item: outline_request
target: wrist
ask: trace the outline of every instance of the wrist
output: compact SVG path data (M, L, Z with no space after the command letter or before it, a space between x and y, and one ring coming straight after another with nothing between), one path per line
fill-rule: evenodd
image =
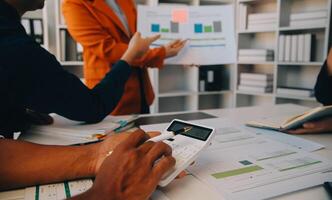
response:
M164 46L161 46L162 51L164 51L164 55L166 59L167 58L169 57L169 53L168 49L166 45L162 45Z
M129 64L129 65L133 65L132 64L134 61L135 60L133 55L130 53L126 52L121 58L121 60L123 60Z
M99 144L92 144L85 146L85 152L86 150L85 156L87 159L86 164L87 162L87 166L88 174L93 177L95 177L96 176L98 171L99 155L98 156L99 148Z

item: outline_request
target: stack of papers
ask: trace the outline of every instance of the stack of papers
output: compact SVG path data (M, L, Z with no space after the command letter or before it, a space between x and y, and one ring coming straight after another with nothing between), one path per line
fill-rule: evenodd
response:
M274 50L264 49L240 49L239 51L239 55L238 60L241 62L258 62L273 61L274 59Z
M322 145L293 136L281 133L262 130L249 129L228 120L220 119L197 120L192 122L208 126L213 126L216 130L216 134L211 146L196 160L196 164L187 170L210 188L220 195L220 199L265 199L307 188L319 185L325 181L331 178L327 172L332 167L332 163L328 159L309 153L324 147ZM154 124L140 127L144 130L157 130L162 131L168 124Z
M240 76L240 83L238 87L239 92L240 91L247 92L268 93L272 92L273 88L273 75L271 74L248 73L241 73Z
M126 126L132 122L133 120L137 119L137 116L119 116L121 117L110 116L106 117L102 122L95 124L87 124L82 122L72 121L58 115L53 115L54 121L53 125L41 126L34 126L26 132L21 134L19 139L41 144L54 145L69 145L73 144L89 142L98 140L98 136L100 136L115 130Z
M249 14L248 17L248 29L251 30L272 30L276 29L277 25L277 17L276 13L256 13L252 14Z
M290 27L309 27L326 26L328 21L328 14L327 10L318 10L316 11L305 12L297 13L292 13L290 16Z

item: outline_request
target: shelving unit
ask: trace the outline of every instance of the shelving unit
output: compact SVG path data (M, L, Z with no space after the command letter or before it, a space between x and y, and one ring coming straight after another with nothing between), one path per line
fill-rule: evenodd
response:
M206 66L195 67L167 65L162 70L154 69L149 69L149 73L156 97L151 109L152 113L179 111L193 111L204 109L224 108L246 106L281 103L296 103L304 105L314 106L318 105L314 98L310 98L291 96L285 96L276 93L277 87L282 86L305 87L313 88L315 83L316 77L327 54L328 48L328 40L330 28L328 23L324 26L296 27L289 27L289 17L291 13L303 12L316 10L327 9L330 22L331 8L331 0L216 0L136 0L137 4L156 6L160 6L172 4L192 5L196 6L234 4L235 13L238 13L240 4L250 5L250 13L276 13L277 19L277 24L275 28L252 30L237 28L236 33L237 49L274 49L274 61L258 62L249 62L237 61L233 64L216 66L221 68L222 78L222 89L219 91L200 91L200 71ZM317 41L317 51L315 60L308 62L282 62L278 60L279 46L278 41L281 34L301 34L303 33L311 33L316 35ZM268 73L273 74L273 93L259 93L238 91L237 87L239 83L239 76L241 72ZM66 31L67 27L63 22L61 17L60 4L61 0L57 0L55 4L55 32L56 54L62 65L67 69L82 78L83 70L83 61L71 61L61 60L61 31ZM237 14L236 21L238 26L239 20Z
M45 2L45 5L43 9L41 10L39 10L28 12L21 17L24 19L38 19L42 20L42 26L43 38L43 42L42 46L46 49L48 50L49 48L49 36L48 19L48 15L47 2Z
M161 112L182 111L194 111L204 109L213 109L218 108L233 107L234 91L233 76L235 64L214 66L221 69L223 79L221 82L222 86L220 91L200 91L199 86L200 75L200 70L204 70L204 66L196 67L176 66L166 65L162 70L149 69L151 79L153 84L156 98L150 110L155 113ZM172 1L156 0L151 0L145 4L154 6L157 5L162 6L165 4L182 4L198 6L211 5L235 4L233 0L176 0Z
M55 53L62 66L66 68L66 70L70 71L76 75L84 82L83 71L83 61L81 61L77 59L77 55L71 56L69 57L75 57L73 58L68 59L64 52L68 52L69 50L72 54L74 53L78 53L75 45L78 45L71 37L67 30L67 26L65 22L64 18L62 14L61 7L62 0L56 0L56 2L54 2L55 16L55 41L56 51Z
M237 62L235 75L237 76L242 72L268 73L272 73L274 78L273 83L273 93L259 93L236 91L235 102L235 106L248 106L265 104L286 103L295 103L310 106L315 106L319 105L313 97L285 96L276 93L277 88L281 86L308 88L313 88L318 74L323 63L327 55L328 48L329 32L330 28L328 23L324 26L289 27L290 15L294 13L322 10L327 10L328 16L328 21L330 21L331 11L331 0L280 0L267 0L263 1L253 0L237 0L237 13L241 4L245 4L250 6L251 13L268 13L275 12L277 16L277 26L275 30L237 30L238 49L245 48L270 49L274 50L274 62ZM316 35L316 51L315 60L308 62L284 62L278 60L279 50L279 36L283 34L301 34L303 33L310 33ZM239 82L239 77L236 77L237 83Z

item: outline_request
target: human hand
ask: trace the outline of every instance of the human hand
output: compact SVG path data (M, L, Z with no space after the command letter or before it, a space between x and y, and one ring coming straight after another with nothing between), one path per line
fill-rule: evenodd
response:
M135 60L140 58L148 51L150 46L152 43L160 38L160 35L156 35L149 37L147 37L143 38L139 32L136 32L131 39L129 43L127 51L124 54L121 59L125 61L131 65Z
M150 137L141 130L139 130L133 133L115 148L111 155L107 157L100 168L92 188L85 193L77 197L76 199L96 199L101 200L105 199L114 200L120 200L124 199L129 200L143 200L148 199L157 186L163 175L175 165L175 160L171 155L172 152L169 146L162 142L146 142Z
M302 126L302 128L297 129L288 131L288 133L293 134L304 134L317 133L332 132L332 118L327 118L317 121L304 123Z
M177 55L180 51L184 47L186 42L188 41L186 40L182 40L178 39L173 41L165 45L164 46L166 53L166 58L172 57Z
M133 132L129 132L115 133L111 132L113 133L109 133L103 141L99 143L95 144L95 151L96 155L94 155L95 160L94 169L95 174L97 174L102 164L107 156L107 154L115 149L117 145L126 140ZM147 135L151 138L159 135L162 133L155 131L157 132L147 132ZM144 132L141 130L137 130L134 132Z

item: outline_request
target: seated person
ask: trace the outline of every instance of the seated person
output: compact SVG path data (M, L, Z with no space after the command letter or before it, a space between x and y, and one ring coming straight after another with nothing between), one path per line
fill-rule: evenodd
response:
M318 76L315 88L315 95L317 100L324 105L332 105L332 88L331 90L332 84L332 49L331 47L328 57L321 70ZM302 128L295 130L289 131L289 133L294 134L316 133L331 132L332 132L332 118L326 118L321 120L305 123Z
M126 52L118 62L113 66L111 71L107 73L103 80L92 89L87 88L80 80L79 78L65 71L53 55L48 52L27 35L23 27L20 23L20 17L26 12L44 7L44 0L0 0L0 91L2 95L0 99L0 133L6 137L11 138L13 132L18 132L26 130L30 125L29 116L36 111L42 113L56 113L70 119L78 121L82 121L90 123L98 122L114 110L123 95L125 85L132 72L131 64L145 54L149 49L150 44L160 36L156 36L142 39L139 33L134 34Z
M0 191L5 190L25 187L34 185L52 183L75 179L96 177L92 188L84 193L72 198L73 199L82 199L99 200L103 199L118 200L146 200L152 194L163 175L175 165L175 160L171 155L171 148L164 143L144 142L150 137L141 130L137 130L115 148L109 156L111 137L102 142L83 146L54 146L40 145L27 142L4 139L0 139ZM157 159L161 159L156 163Z

